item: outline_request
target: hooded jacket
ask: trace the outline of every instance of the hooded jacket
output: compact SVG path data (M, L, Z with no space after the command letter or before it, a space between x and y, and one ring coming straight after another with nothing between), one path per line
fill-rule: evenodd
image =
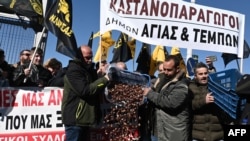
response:
M90 126L95 124L100 118L99 113L100 115L100 109L99 105L98 96L104 89L108 82L108 80L104 77L97 79L97 73L92 64L91 66L84 64L80 59L70 60L66 73L64 77L64 88L62 104L61 108L62 112L62 120L65 125L76 126Z

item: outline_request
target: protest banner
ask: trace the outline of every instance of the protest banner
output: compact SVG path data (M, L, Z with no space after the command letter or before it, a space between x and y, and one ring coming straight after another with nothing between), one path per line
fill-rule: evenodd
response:
M63 94L63 89L56 87L47 87L43 88L33 87L2 87L0 90L0 141L64 141L65 139L64 125L62 124L61 111L61 105ZM91 128L89 139L91 141L105 141L109 139L110 134L105 134L105 130L111 130L107 127L101 122L99 124ZM109 103L103 96L100 100L101 104L102 118L110 112L110 109L113 104Z
M39 88L34 88L30 87L24 88L4 87L0 89L0 141L47 141L63 141L65 137L64 130L61 117L61 111L60 107L63 94L63 89L58 88L48 87L43 89Z
M245 15L238 13L226 10L204 6L184 1L164 0L150 0L133 1L115 0L117 1L110 0L101 1L100 20L100 33L102 34L109 30L118 30L142 42L150 44L168 46L177 46L181 48L187 48L201 50L220 52L225 52L235 54L242 58L243 52L244 33L245 19Z

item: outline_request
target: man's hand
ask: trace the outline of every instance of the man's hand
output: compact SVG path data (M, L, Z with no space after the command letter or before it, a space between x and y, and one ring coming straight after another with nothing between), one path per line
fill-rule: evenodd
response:
M145 87L144 89L143 96L147 96L148 92L152 89L149 87Z
M25 68L27 69L24 69L24 73L27 78L30 74L31 70L29 68Z
M212 96L212 92L208 93L207 92L206 99L206 104L213 103L214 101L214 96Z
M109 81L110 81L110 79L107 73L104 77Z
M107 69L109 65L107 63L106 65L100 66L101 67L97 70L97 74L100 76L104 76L106 73Z

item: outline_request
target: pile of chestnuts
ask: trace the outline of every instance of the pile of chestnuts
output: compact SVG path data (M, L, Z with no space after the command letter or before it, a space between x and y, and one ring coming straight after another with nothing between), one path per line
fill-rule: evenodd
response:
M132 85L118 82L108 87L108 94L113 104L111 107L110 112L107 113L104 118L103 121L105 128L105 133L108 137L110 141L132 141L139 140L139 136L138 129L140 125L140 117L138 114L138 109L143 99L143 87L139 85Z

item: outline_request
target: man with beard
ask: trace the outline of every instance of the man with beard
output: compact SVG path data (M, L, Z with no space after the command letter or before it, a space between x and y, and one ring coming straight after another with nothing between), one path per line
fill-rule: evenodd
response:
M31 87L43 87L47 86L48 81L52 78L52 76L50 72L42 66L43 50L40 48L33 47L30 51L29 60L24 61L24 64L17 66L13 73L14 74L13 81L13 82L15 86L19 86L26 87L26 86ZM31 57L35 56L34 57L34 58ZM32 67L29 67L30 66Z
M184 73L181 75L178 73L181 72L180 65L180 60L175 56L171 55L166 58L166 60L163 64L163 70L164 78L160 79L159 83L163 83L163 86L158 88L154 90L150 88L145 88L143 94L147 99L150 103L152 103L155 108L154 116L156 116L153 125L153 135L156 136L158 141L189 141L191 132L190 117L190 99L188 93L188 88L186 79Z
M223 139L223 132L222 123L220 122L218 114L220 114L219 108L214 102L214 97L211 92L208 91L208 77L209 73L208 68L205 63L199 62L201 63L197 63L196 67L194 69L194 74L195 72L194 79L190 82L189 87L189 93L192 97L193 121L192 136L193 140L202 141L206 140L207 141L218 141Z
M21 65L23 65L30 62L30 50L26 49L25 49L20 52L19 61L15 64L13 64L13 67L16 68Z
M94 68L94 64L92 62L92 56L93 58L92 50L89 46L83 45L78 48L77 56L74 60L70 60L68 66L66 73L64 77L64 88L62 104L61 109L62 107L62 120L65 127L66 141L88 141L89 127L95 125L101 117L100 105L98 97L103 91L109 81L109 78L107 74L105 76L98 78L97 72Z

